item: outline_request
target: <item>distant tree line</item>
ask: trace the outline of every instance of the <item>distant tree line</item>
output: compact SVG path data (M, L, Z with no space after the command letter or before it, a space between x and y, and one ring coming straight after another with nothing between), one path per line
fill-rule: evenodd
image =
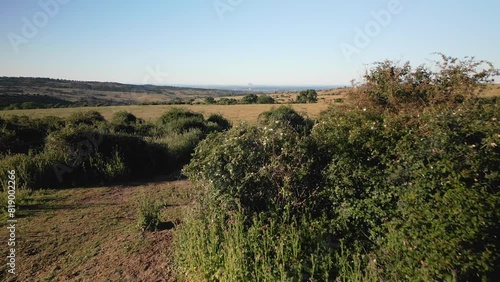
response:
M239 100L232 98L222 98L216 101L214 97L206 97L204 101L205 104L234 105L232 104L273 104L278 103L272 96L267 95L247 94L243 98ZM295 101L297 103L316 103L318 100L316 91L312 89L308 89L300 92L299 93Z
M206 105L207 104L233 105L234 104L272 104L276 103L275 99L268 95L264 95L248 94L241 99L239 100L232 98L222 98L218 100L216 100L212 97L206 97L204 101Z

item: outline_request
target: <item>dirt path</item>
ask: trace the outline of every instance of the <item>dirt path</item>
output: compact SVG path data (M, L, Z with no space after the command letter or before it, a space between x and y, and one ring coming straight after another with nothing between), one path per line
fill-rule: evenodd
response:
M57 191L45 191L35 195L34 204L29 204L21 207L18 220L16 259L17 281L175 281L171 266L172 261L171 246L173 235L172 223L182 217L192 199L191 184L187 181L175 181L148 184L134 187L116 187L72 189ZM138 198L145 193L153 195L164 204L161 220L167 228L154 232L140 232L136 226ZM12 275L8 274L6 266L2 264L0 278L4 281L16 281ZM5 225L2 225L2 238L7 235Z

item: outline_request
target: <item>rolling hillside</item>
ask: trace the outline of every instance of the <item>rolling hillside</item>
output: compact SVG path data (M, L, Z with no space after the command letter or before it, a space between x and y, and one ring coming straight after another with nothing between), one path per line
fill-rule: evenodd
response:
M51 107L57 104L62 105L85 106L112 105L148 104L161 103L175 103L181 101L194 100L210 96L213 97L243 95L249 92L243 91L223 90L181 87L148 85L136 85L107 82L76 81L59 79L43 78L9 77L0 77L0 109L11 104L19 104L19 109L21 104L29 102L36 103L38 107Z

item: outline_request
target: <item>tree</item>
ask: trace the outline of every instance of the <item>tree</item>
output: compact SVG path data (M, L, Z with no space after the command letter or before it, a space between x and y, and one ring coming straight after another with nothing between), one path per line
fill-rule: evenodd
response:
M224 105L233 105L238 103L238 101L236 99L232 98L221 98L217 103L217 104Z
M215 104L216 102L214 98L212 97L206 97L205 100L205 104Z
M274 104L275 102L275 101L271 96L265 95L260 95L262 96L258 96L257 101L258 104Z
M242 103L245 104L252 104L257 103L257 100L258 98L256 94L251 94L244 96L242 99Z
M313 89L309 89L307 90L301 91L297 97L296 100L297 103L316 103L317 101L317 92Z

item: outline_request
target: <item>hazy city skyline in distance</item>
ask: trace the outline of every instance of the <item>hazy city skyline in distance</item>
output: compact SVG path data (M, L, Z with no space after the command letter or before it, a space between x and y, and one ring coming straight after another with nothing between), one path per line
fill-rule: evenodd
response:
M498 28L500 21L496 14L500 6L497 1L414 1L410 0L338 1L195 0L191 1L140 1L22 0L24 1L0 1L0 76L46 77L76 80L107 81L138 84L226 86L324 86L349 85L352 79L360 79L369 64L386 59L408 61L414 66L439 58L432 52L439 52L455 57L474 56L478 59L491 61L495 66L500 66L500 38Z

